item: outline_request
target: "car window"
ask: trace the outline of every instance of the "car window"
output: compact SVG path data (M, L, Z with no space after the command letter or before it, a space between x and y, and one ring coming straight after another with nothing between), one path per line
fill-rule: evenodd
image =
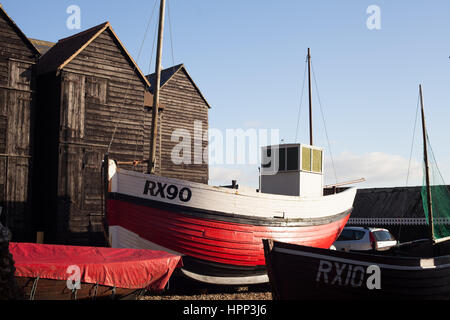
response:
M378 231L374 231L373 234L376 240L379 241L395 241L395 238L389 232L382 230Z
M341 234L337 240L338 241L346 241L353 240L353 232L352 230L348 230L344 229Z
M364 237L365 233L364 231L356 231L356 230L352 233L354 233L353 237L354 239L352 240L360 240Z
M364 237L365 233L364 231L352 230L344 229L341 234L337 241L345 241L360 240Z

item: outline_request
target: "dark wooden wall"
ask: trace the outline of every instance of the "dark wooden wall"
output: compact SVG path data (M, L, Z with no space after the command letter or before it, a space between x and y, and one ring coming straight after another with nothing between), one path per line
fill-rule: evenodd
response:
M152 112L151 105L146 104L145 96L149 94L148 84L139 74L111 30L107 28L58 72L47 72L38 76L38 111L36 134L39 138L37 144L36 174L34 178L34 218L38 229L45 232L46 242L75 245L106 245L102 172L102 161L107 151L110 158L120 162L130 162L149 159L150 137ZM208 161L198 164L177 166L172 163L171 152L176 143L171 141L173 131L180 128L188 130L194 139L194 120L201 121L204 133L208 130L208 106L183 68L171 78L162 89L161 100L164 110L160 112L159 131L157 142L157 174L204 183L208 182ZM121 164L122 168L145 172L148 168L146 163L136 167ZM202 152L207 148L207 141L200 141ZM64 48L59 47L62 53Z
M48 243L93 245L106 244L104 234L103 183L101 173L102 161L108 150L110 158L123 162L149 159L150 137L152 114L151 105L146 104L144 97L150 95L148 85L116 37L109 24L104 24L81 33L79 39L72 43L74 36L63 40L57 55L46 61L43 69L38 51L0 7L0 205L2 209L1 222L11 230L15 241L36 241L36 232L45 232L44 241ZM171 141L173 130L184 129L190 133L194 153L194 121L201 121L203 132L208 130L208 105L183 67L163 86L160 103L166 108L160 114L157 147L156 174L208 184L209 175L207 159L200 159L201 163L176 165L172 162L171 153L177 142ZM59 71L50 65L68 58L78 50L78 44L104 27L108 27ZM148 170L146 163L136 167L120 165L125 168L143 172ZM201 151L207 153L207 140L199 142Z
M164 106L164 110L162 113L161 127L162 133L160 141L161 145L161 151L159 161L160 170L159 174L169 177L207 184L209 179L209 170L207 154L208 141L199 136L195 140L194 123L198 120L201 124L202 134L208 133L209 125L208 117L209 115L209 108L183 67L162 87L161 94L161 102ZM186 130L190 133L191 141L191 163L178 165L173 163L172 158L172 152L179 141L172 141L172 133L178 129ZM194 159L195 143L199 151L201 149L203 154L207 155L203 158L199 155L198 159Z
M34 67L37 57L37 53L24 38L4 12L0 8L0 205L3 209L1 220L12 232L14 241L27 241L33 239L31 224L30 195L30 185L32 146L31 128L35 102L34 79Z
M52 152L57 152L56 195L49 195L49 201L56 201L56 213L49 220L54 220L53 230L48 230L51 240L58 243L89 245L97 245L105 242L103 235L103 195L101 169L103 159L109 148L110 157L118 161L132 161L136 159L143 159L144 104L144 94L147 87L139 77L110 31L107 29L91 43L74 59L64 67L59 77L61 91L51 93L59 96L59 103L53 111L59 113L59 126L56 149ZM39 78L44 82L52 83L49 79Z

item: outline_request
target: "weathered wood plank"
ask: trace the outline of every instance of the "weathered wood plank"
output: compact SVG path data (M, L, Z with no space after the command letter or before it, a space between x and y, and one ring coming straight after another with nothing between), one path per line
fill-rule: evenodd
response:
M31 225L30 202L29 193L30 195L29 183L31 175L31 141L32 114L34 106L33 102L34 96L24 91L30 91L33 78L31 65L35 63L35 53L12 26L5 16L0 15L0 87L0 136L0 154L10 154L11 156L0 156L0 202L4 207L3 216L12 232L15 240L26 241L30 239Z

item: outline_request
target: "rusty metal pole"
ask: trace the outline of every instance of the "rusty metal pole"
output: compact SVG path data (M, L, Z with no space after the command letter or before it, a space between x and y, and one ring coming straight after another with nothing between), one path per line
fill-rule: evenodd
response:
M165 12L165 0L161 0L160 7L159 25L158 36L158 42L156 62L154 96L152 112L152 124L150 146L150 155L148 173L155 173L156 159L156 151L158 132L159 105L160 95L161 74L162 64L161 66L163 43L164 24Z
M311 59L310 48L308 48L308 54L307 58L308 62L308 69L309 89L309 113L310 133L310 145L313 146L313 124L312 105L312 94L311 75Z
M424 149L424 159L425 165L426 185L427 197L428 213L428 217L429 229L430 239L435 240L434 233L433 216L431 192L430 181L429 164L428 160L427 141L427 133L425 123L425 116L423 98L422 89L422 85L419 86L422 118L423 141Z

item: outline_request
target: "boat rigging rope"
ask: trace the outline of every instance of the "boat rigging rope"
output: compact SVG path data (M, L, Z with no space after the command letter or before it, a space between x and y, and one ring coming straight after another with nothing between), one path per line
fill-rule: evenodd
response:
M175 65L174 52L173 41L172 28L171 17L170 4L170 0L167 0L168 16L169 23L169 27L170 41L171 45L172 63L173 68Z
M444 186L448 186L447 185L445 181L437 164L436 158L434 154L434 152L429 139L428 137L428 133L427 132L427 136L428 144L429 148L430 148L434 163L434 165L442 181L442 185ZM445 187L445 188L450 198L450 192L448 188L449 187Z
M171 48L172 60L172 70L174 69L175 65L174 53L173 38L172 29L171 16L170 5L169 0L167 0L167 4L169 25L169 31ZM157 37L158 26L156 26L153 41L152 49L150 57L149 62L148 74L152 74L152 67L155 48ZM136 156L138 145L138 138L137 138L134 158L136 158ZM152 16L153 18L153 13ZM146 161L141 161L144 162Z
M171 48L172 62L172 66L174 67L175 65L174 52L173 40L172 27L171 18L170 5L169 0L167 2L168 15L169 25L169 32ZM149 74L153 73L152 72L152 68L155 45L156 45L158 27L156 27L153 42L152 52L150 58L148 73Z
M155 4L154 4L152 13L146 28L145 34L140 46L137 59L136 61L139 61L141 54L142 53L144 44L147 37L154 14L157 2L157 0L155 0ZM116 135L119 123L118 121L115 126L111 140L108 147L107 154L111 153L110 152L111 147ZM132 78L131 77L128 81L127 90L126 88L125 96L123 101L123 105L125 105L131 85ZM133 73L135 73L137 68L136 64L133 69ZM123 108L121 108L119 114L119 119L122 112Z
M415 139L417 124L418 115L419 111L420 103L420 95L419 93L417 103L415 119L413 131L412 143L411 144L410 155L407 174L406 182L405 186L408 187L410 173L412 157L413 153ZM406 214L406 203L409 197L405 196L403 207L402 212L403 210L402 217L403 218L404 218ZM402 222L399 227L399 231L397 237L398 241L399 240L401 235L402 227Z
M414 127L413 132L413 136L411 146L409 162L408 167L406 183L406 186L408 186L409 181L409 177L411 165L412 156L413 152L415 137L417 124L417 120L419 111L420 101L420 94L418 97L416 112Z
M139 61L143 48L146 39L150 28L151 23L153 19L157 3L157 0L155 1L149 21L147 25L145 33L138 52L138 56L136 61ZM105 195L102 191L102 201L103 205L102 206L103 234L108 245L112 247L108 236L105 228L106 222L105 224L106 218L106 207L105 202L103 197ZM111 147L116 135L119 124L119 121L117 121L108 147L106 155L110 154ZM123 105L125 105L131 85L132 77L128 81L127 87L123 101ZM104 175L104 170L101 170L101 183L103 184L105 178ZM122 106L116 119L120 119L120 115L122 114L123 108ZM136 71L137 67L135 64L133 68L133 73L137 72ZM112 113L111 118L115 117ZM103 163L104 166L109 164Z
M337 178L333 155L332 154L331 146L326 125L323 109L318 88L317 80L315 74L313 65L311 62L311 67L315 85L316 92L321 112L322 119L324 126L326 137L328 144L333 171L336 184L338 184L338 180ZM302 91L300 99L299 111L297 121L297 126L296 131L295 142L297 142L298 138L300 123L302 107L306 83L307 71L308 57L305 61L305 65L304 76Z
M431 151L431 155L433 162L433 169L437 170L432 172L437 172L441 180L441 184L443 188L446 192L450 199L450 192L446 186L446 184L438 165L436 159L433 148L432 148L428 134L429 133L425 131L427 143L427 147ZM417 105L413 135L411 147L410 156L407 175L406 186L408 186L410 170L414 144L415 136L416 132L417 122L420 106L420 93L419 95ZM407 212L406 207L407 198L406 196L404 201L402 218L404 218ZM402 226L404 224L400 224L398 238L400 238ZM437 184L435 181L435 187ZM434 204L433 207L434 209Z
M311 67L314 80L318 100L321 112L322 119L329 150L331 162L332 164L333 172L336 183L338 185L338 181L332 151L327 129L323 110L319 92L313 64L311 62Z
M300 121L301 116L302 106L304 94L306 82L307 70L307 60L305 60L305 64L304 77L302 91L300 99L299 111L297 121L297 126L296 131L295 142L299 141L298 140L298 137Z
M151 74L152 72L152 67L154 52L156 44L157 34L158 31L158 27L156 27L155 30L153 41L152 51L150 56L149 63L148 74Z

